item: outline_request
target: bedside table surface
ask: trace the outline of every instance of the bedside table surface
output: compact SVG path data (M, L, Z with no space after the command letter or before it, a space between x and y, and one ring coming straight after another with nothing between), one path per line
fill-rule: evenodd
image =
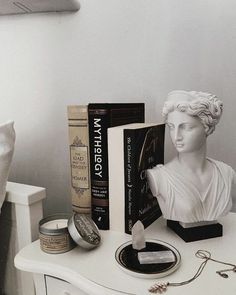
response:
M180 282L191 278L196 272L203 260L195 257L195 252L200 249L210 251L214 259L236 264L236 233L236 213L232 213L218 221L223 225L223 237L204 240L190 243L186 243L167 227L165 221L161 218L155 222L145 230L146 239L155 239L164 241L172 245L179 250L181 257L181 263L180 267L177 271L166 277L159 279L142 279L133 277L125 273L118 265L115 259L115 252L118 247L125 242L131 240L131 236L117 232L107 231L101 231L102 239L102 243L98 248L88 251L78 247L66 253L60 254L48 254L41 251L39 241L37 241L27 246L20 251L15 258L15 263L16 267L24 271L49 275L66 281L90 295L104 295L127 294L143 295L150 294L147 289L156 282ZM236 295L236 273L232 272L228 272L229 278L225 279L216 274L216 270L228 269L223 265L210 261L209 262L198 279L187 285L178 287L168 287L167 294L172 295L195 295L204 294L208 291L210 294L219 295L225 294L230 295Z

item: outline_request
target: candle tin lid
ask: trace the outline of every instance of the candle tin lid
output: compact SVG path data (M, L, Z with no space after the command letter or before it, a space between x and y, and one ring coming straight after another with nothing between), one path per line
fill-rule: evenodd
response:
M98 229L96 225L90 217L84 214L73 213L71 217L68 221L68 228L70 235L76 244L82 247L87 249L91 249L96 247L100 244L101 240L101 237Z

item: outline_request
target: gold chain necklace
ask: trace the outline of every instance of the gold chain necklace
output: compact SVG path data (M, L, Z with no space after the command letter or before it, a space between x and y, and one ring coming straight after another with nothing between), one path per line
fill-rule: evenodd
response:
M150 287L148 291L151 293L161 293L167 290L167 287L172 286L180 286L188 284L193 281L200 276L208 261L212 261L221 264L226 265L231 267L223 270L216 271L217 274L224 278L228 278L228 274L225 272L233 271L231 272L236 272L236 265L234 264L225 262L211 258L211 254L209 251L205 250L198 250L195 254L196 257L204 260L200 265L195 274L193 277L185 281L180 282L176 283L173 282L157 283Z

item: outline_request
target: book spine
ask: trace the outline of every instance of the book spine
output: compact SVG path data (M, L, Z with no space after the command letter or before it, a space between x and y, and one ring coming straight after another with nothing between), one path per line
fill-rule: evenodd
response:
M100 230L101 229L105 230L109 229L109 209L108 190L109 192L108 183L108 164L107 141L107 129L109 126L109 109L89 109L89 134L90 150L91 184L92 206L92 218Z
M80 213L91 213L91 193L89 161L89 149L88 126L88 115L87 106L76 105L67 107L68 121L69 140L70 156L71 180L71 189L72 207L73 211Z
M125 233L130 234L133 226L136 221L138 217L136 213L137 211L137 202L135 199L136 195L137 181L137 171L136 157L135 150L136 152L135 143L135 139L134 130L129 129L125 129L123 134L124 138L124 189L125 193L124 194L125 198L124 202L125 206L124 211L125 209Z
M108 128L108 154L109 176L109 212L110 230L119 231L123 233L125 232L125 226L124 199L125 201L124 194L124 156L123 149L124 145L123 140L123 129L118 128Z

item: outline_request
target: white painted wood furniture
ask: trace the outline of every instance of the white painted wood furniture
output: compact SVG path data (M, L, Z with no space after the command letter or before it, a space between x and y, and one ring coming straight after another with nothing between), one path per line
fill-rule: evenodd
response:
M110 231L102 231L102 244L97 248L91 251L87 251L77 247L69 252L62 254L46 254L40 250L39 241L36 241L22 249L15 257L15 263L16 267L24 271L33 273L34 277L37 295L106 295L125 294L146 295L150 294L147 290L156 280L135 278L125 273L118 266L115 260L114 255L117 248L123 243L130 239L129 235L119 233ZM165 241L173 245L180 251L182 258L182 262L180 268L174 273L160 280L163 281L179 282L188 279L193 276L202 261L201 259L195 257L195 252L199 249L209 250L214 258L229 262L236 263L236 256L235 252L236 246L236 213L231 213L226 217L219 221L224 225L224 237L188 243L186 243L168 228L162 218L150 226L146 231L146 238L153 238ZM216 270L224 269L225 267L210 261L200 277L193 282L187 285L179 287L169 287L166 294L171 295L191 295L208 294L220 295L224 294L231 295L236 295L236 273L231 272L228 279L225 279L216 274Z
M0 282L1 294L10 295L30 295L34 294L34 286L32 276L31 274L18 271L14 266L14 258L16 253L25 246L38 238L38 222L42 217L43 213L42 208L42 201L46 195L44 188L11 182L7 182L7 187L6 200L3 205L0 217L0 247L1 271Z

